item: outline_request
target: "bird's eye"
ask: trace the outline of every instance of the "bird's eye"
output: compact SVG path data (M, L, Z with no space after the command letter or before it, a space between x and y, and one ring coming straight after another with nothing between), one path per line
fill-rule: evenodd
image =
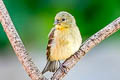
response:
M65 18L63 18L62 21L65 21Z

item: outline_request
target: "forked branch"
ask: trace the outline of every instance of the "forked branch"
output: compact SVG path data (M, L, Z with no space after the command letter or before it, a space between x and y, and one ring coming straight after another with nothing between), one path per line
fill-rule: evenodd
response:
M28 75L30 76L32 80L49 80L43 76L33 62L31 57L29 56L28 52L25 48L24 45L21 40L14 26L12 21L4 4L2 0L0 0L0 20L5 32L6 32L8 38L17 56L19 60L23 66ZM74 65L75 67L75 65L81 58L83 56L95 46L108 37L119 30L120 28L120 17L118 18L104 28L100 30L100 31L96 33L83 43L79 50L72 56L65 61L62 65L62 67L65 71L65 72L59 68L53 75L51 78L53 80L59 80L63 79L63 78Z

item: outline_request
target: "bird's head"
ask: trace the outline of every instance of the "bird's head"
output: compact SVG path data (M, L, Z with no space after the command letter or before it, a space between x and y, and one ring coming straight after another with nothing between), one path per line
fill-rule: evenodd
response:
M73 16L69 13L64 11L57 13L56 17L55 15L55 20L54 25L55 25L57 29L62 30L66 28L72 27L70 26L74 24L75 24L75 20Z

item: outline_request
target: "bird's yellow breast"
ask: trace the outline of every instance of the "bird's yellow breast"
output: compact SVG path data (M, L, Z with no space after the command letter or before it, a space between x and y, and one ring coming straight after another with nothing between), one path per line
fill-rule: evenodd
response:
M68 28L60 30L59 29L55 31L54 35L54 39L53 43L51 47L50 57L49 57L51 61L58 60L63 60L69 57L76 52L79 48L82 40L81 39L80 33L77 27L72 27L74 28Z
M67 29L69 27L61 25L57 25L55 26L57 30L62 31L64 31L62 30L68 31L64 29Z

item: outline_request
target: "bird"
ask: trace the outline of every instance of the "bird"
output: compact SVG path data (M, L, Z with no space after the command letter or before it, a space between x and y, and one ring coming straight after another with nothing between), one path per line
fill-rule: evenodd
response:
M44 68L42 72L42 74L43 74L48 71L50 72L54 72L59 68L60 64L60 60L65 60L71 56L72 55L79 50L80 47L82 42L82 38L78 27L76 23L75 18L69 13L65 11L60 11L62 12L58 12L55 17L54 27L51 30L48 36L48 43L46 51L47 59L47 63Z

